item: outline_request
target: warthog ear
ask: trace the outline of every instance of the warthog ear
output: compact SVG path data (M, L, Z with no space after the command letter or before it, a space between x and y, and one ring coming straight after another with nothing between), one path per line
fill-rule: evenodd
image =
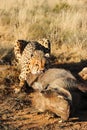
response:
M78 73L82 79L87 80L87 67L84 68Z
M41 92L43 89L42 84L38 82L35 82L32 86L33 89L35 90L39 90Z

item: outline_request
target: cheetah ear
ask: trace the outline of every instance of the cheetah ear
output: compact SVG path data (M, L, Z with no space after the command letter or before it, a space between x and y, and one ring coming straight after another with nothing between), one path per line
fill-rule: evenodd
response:
M50 56L49 52L48 54L47 52L45 55L46 58L49 58Z
M16 40L15 43L19 46L21 46L21 44L20 40Z

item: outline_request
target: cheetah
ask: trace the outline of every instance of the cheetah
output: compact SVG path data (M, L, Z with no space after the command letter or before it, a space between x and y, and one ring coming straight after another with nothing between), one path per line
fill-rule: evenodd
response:
M15 92L16 92L20 91L26 80L27 75L28 73L37 74L41 73L45 70L46 60L47 62L46 57L45 53L46 54L49 53L49 48L45 47L38 42L34 41L27 41L29 42L22 40L17 40L19 41L15 42L14 51L15 56L20 67L20 71L21 71L19 76L20 84L19 82L19 87L15 87Z
M45 54L46 57L49 57L51 53L51 44L49 40L45 38L41 39L37 40L39 41L31 41L19 40L15 41L14 48L14 53L17 61L20 62L22 54L25 48L25 47L29 49L27 50L30 51L30 49L27 47L30 45L27 46L27 44L30 44L31 47L32 45L33 50L42 50Z

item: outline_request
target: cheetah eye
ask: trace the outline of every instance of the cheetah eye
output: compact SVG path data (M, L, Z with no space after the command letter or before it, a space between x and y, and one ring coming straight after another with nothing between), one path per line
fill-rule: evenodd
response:
M31 58L33 55L34 54L31 54Z
M35 65L38 66L38 64Z

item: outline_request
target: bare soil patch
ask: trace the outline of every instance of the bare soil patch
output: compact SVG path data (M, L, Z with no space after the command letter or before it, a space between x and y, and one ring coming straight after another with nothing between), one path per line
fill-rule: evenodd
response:
M69 121L65 122L61 122L61 119L50 112L39 113L32 105L31 99L33 95L34 94L31 88L26 87L21 93L17 94L14 93L12 87L16 82L17 85L19 81L18 79L19 71L14 66L10 65L9 65L5 62L6 63L1 63L0 68L0 130L77 130L81 129L82 130L86 130L87 128L87 105L86 101L87 99L86 95L82 95L81 100L81 102L78 107L77 110L72 117L70 117ZM80 63L74 64L57 65L57 62L54 66L58 67L62 67L70 70L75 76L81 80L78 76L77 74L81 69L81 68L85 66L86 62L86 61ZM32 92L32 96L31 95Z

